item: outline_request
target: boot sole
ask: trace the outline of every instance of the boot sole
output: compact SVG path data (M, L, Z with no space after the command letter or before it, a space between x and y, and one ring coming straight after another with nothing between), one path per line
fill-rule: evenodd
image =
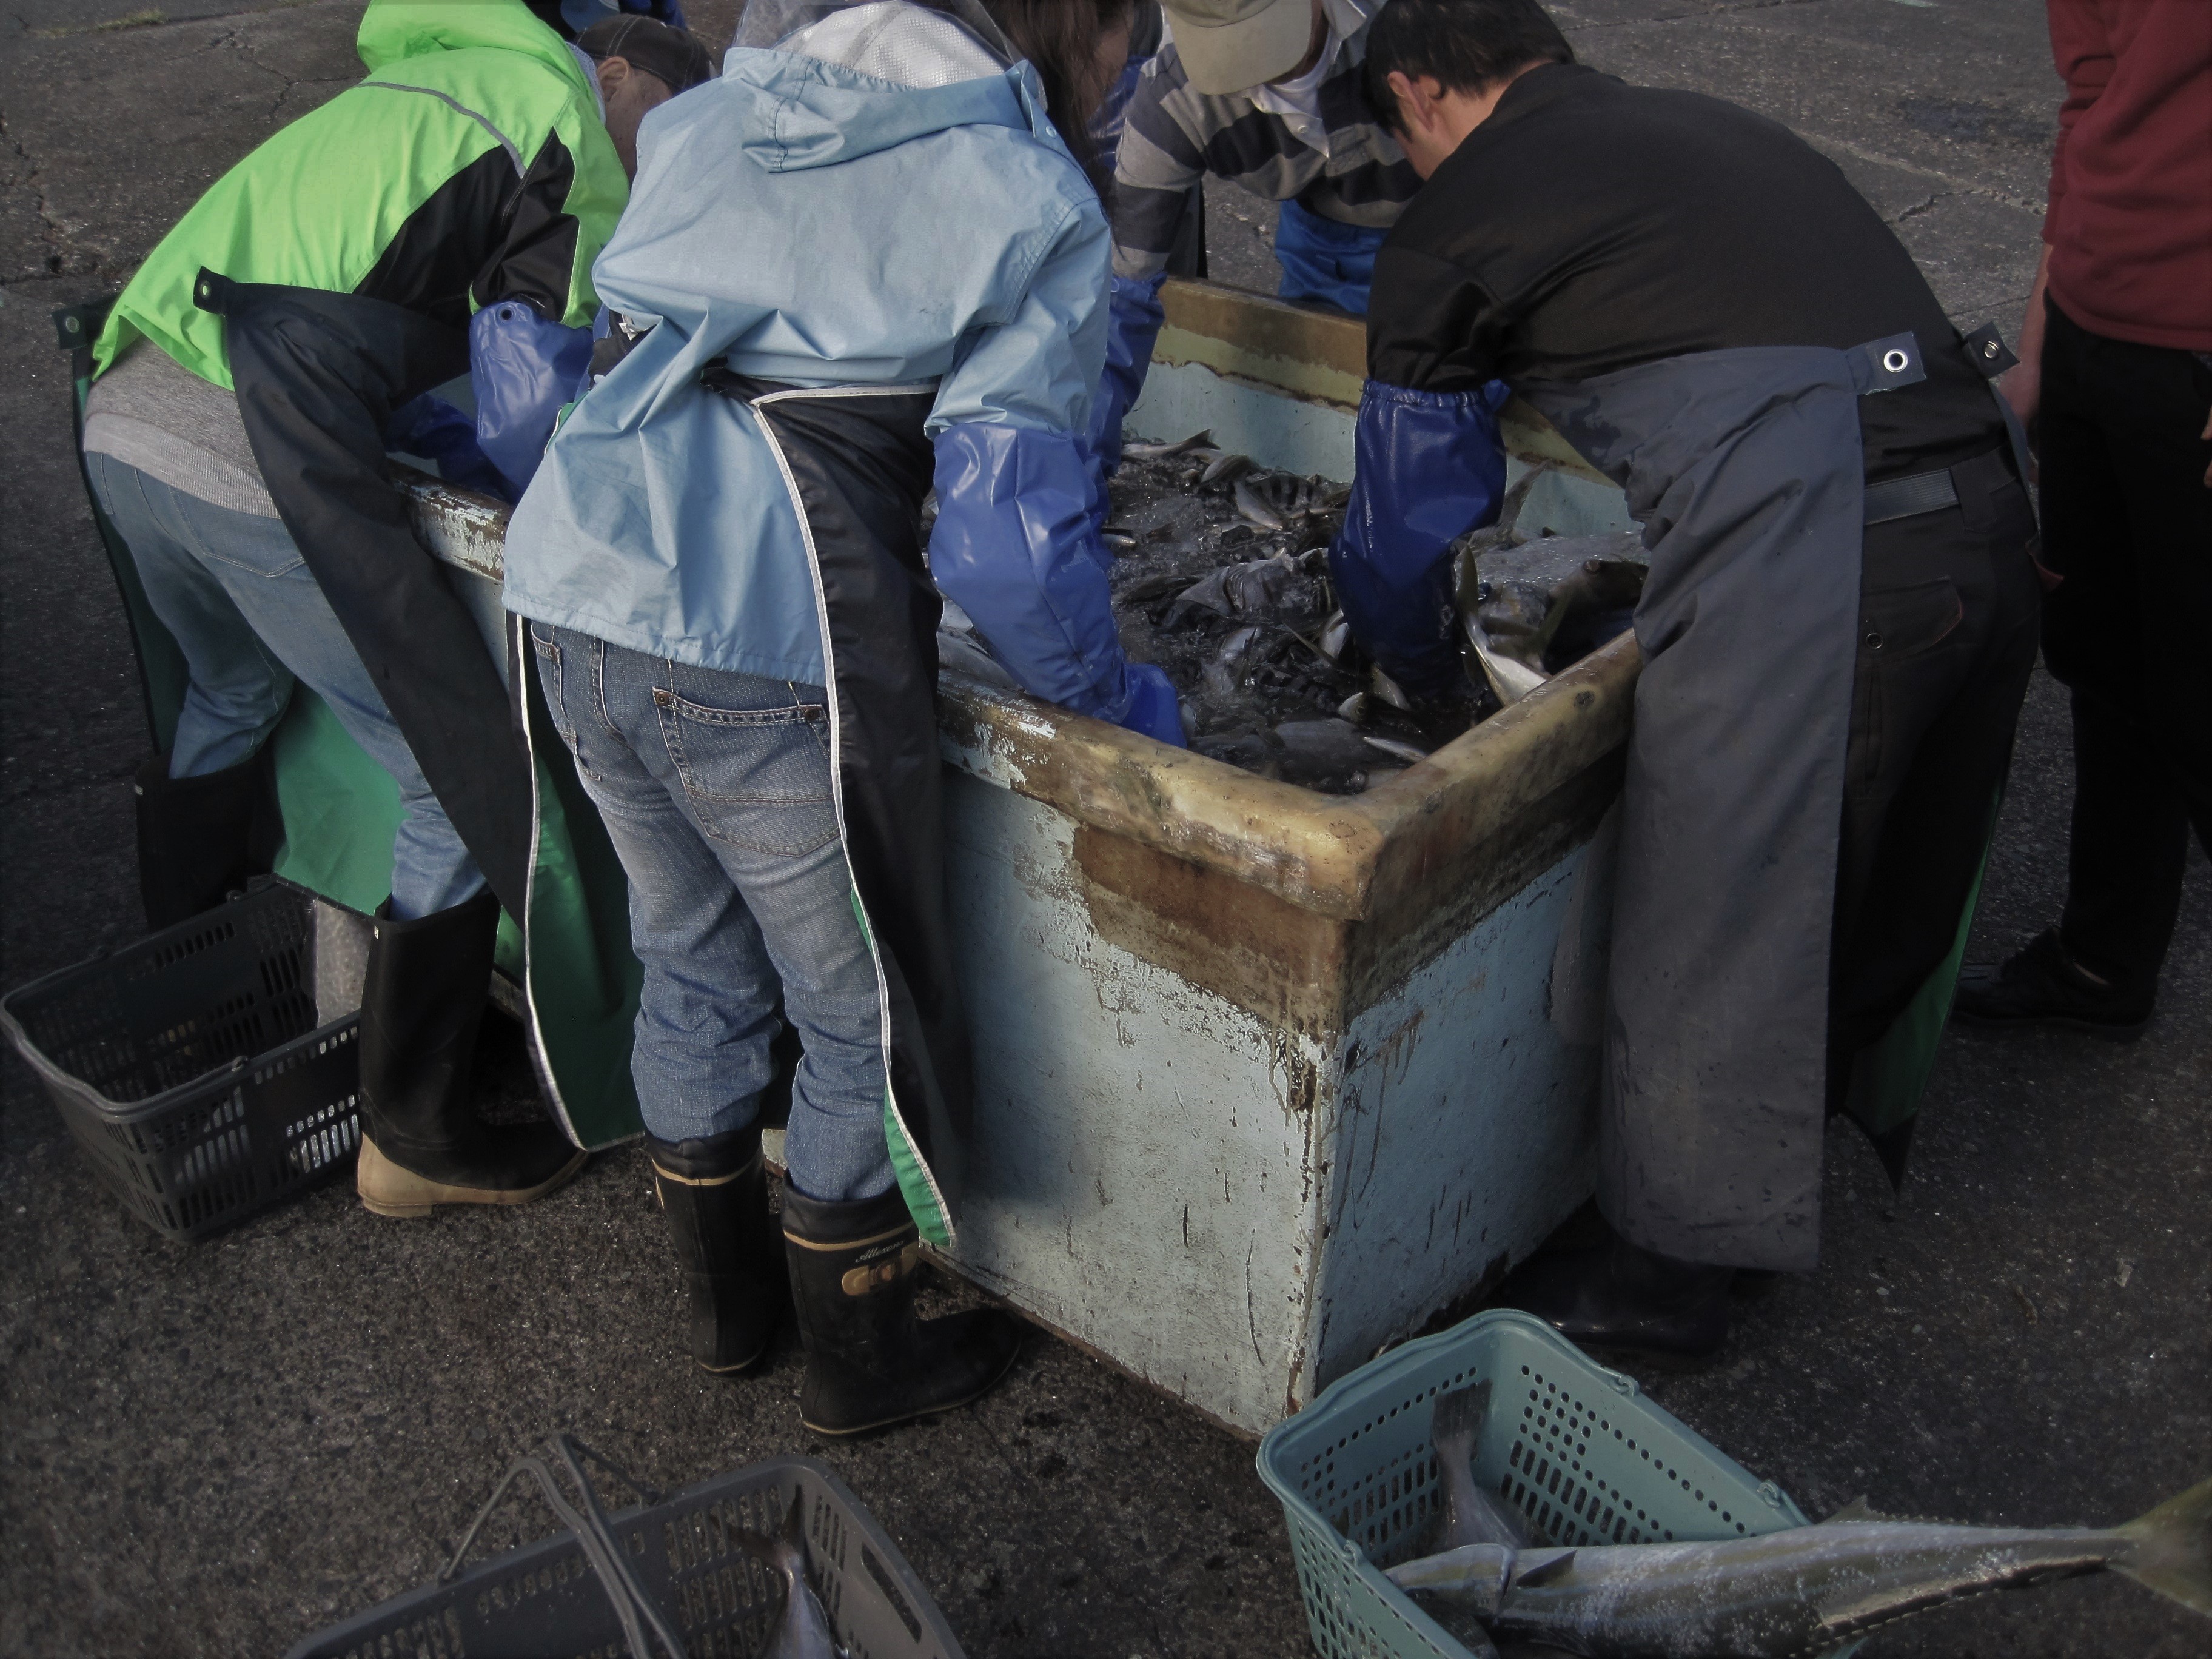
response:
M1567 1339L1599 1363L1616 1369L1633 1368L1652 1373L1675 1376L1690 1375L1707 1370L1721 1361L1725 1341L1703 1352L1644 1346L1629 1343L1595 1341L1571 1336Z
M915 1411L893 1415L863 1425L834 1427L817 1424L801 1413L802 1426L830 1439L848 1438L897 1426L959 1410L975 1403L998 1386L1012 1370L1024 1345L1018 1340L1002 1367L985 1383L963 1397Z
M2032 1030L2060 1030L2118 1044L2136 1042L2152 1023L2149 1016L2132 1024L2096 1022L2063 1015L1984 1016L1970 1013L1954 1006L1951 1022L1978 1031L1993 1032Z
M360 1146L356 1173L356 1190L363 1206L374 1213L395 1218L426 1218L441 1205L520 1206L544 1197L572 1180L588 1160L588 1154L580 1151L550 1178L529 1188L493 1189L458 1187L432 1181L398 1166L380 1152L365 1134Z
M772 1343L750 1358L728 1365L715 1365L695 1359L695 1364L705 1375L720 1378L738 1377L757 1370L767 1358Z
M735 1377L758 1370L769 1358L787 1317L787 1313L783 1318L780 1318L757 1351L745 1359L725 1364L711 1364L693 1355L695 1365L706 1375L717 1377Z

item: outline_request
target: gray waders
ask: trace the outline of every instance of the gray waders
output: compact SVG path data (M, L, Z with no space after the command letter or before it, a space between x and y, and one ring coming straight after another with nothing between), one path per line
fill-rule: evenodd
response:
M1923 380L1920 348L1910 333L1843 351L1822 348L1741 348L1680 357L1575 384L1520 388L1579 450L1623 486L1650 550L1650 574L1634 622L1646 665L1638 688L1623 804L1600 1136L1599 1202L1611 1223L1636 1245L1679 1260L1801 1272L1817 1263L1832 925L1853 681L1866 490L1857 400Z

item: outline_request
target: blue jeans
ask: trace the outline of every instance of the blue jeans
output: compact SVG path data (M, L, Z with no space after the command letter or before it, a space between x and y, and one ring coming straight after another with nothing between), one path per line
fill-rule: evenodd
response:
M677 664L540 622L531 623L533 656L552 716L629 875L633 946L645 969L631 1066L647 1128L664 1141L724 1133L752 1122L774 1073L769 1049L782 1013L798 1030L805 1051L793 1087L786 1152L790 1179L806 1195L829 1202L876 1197L894 1182L884 1127L884 1007L873 954L860 926L832 793L828 719L823 688Z
M1294 198L1280 203L1274 247L1282 272L1279 298L1322 301L1354 315L1365 315L1376 257L1388 230L1341 224L1310 211Z
M84 458L101 507L130 549L151 606L184 653L190 677L171 751L170 776L191 778L226 769L252 757L283 717L296 679L320 696L356 743L392 777L400 795L402 818L394 837L392 915L410 920L462 903L483 888L484 879L444 812L343 629L281 520L226 509L191 496L108 455L93 453Z

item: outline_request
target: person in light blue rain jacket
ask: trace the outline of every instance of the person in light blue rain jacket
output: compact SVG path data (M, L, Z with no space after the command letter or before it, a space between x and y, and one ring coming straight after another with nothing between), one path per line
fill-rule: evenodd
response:
M633 940L645 972L632 1065L659 1187L690 1288L693 1353L710 1370L744 1370L764 1353L791 1293L808 1355L801 1415L817 1433L852 1433L961 1405L992 1386L1014 1358L1019 1327L995 1312L917 1322L912 1278L921 1239L948 1243L969 1111L967 1039L948 948L935 692L939 591L962 605L1000 661L1033 695L1175 744L1183 740L1174 695L1159 669L1127 659L1112 616L1083 436L1105 348L1109 234L1095 190L1060 133L1077 133L1127 52L1127 0L752 0L720 79L668 104L643 129L631 205L593 274L611 315L586 391L557 433L508 531L506 605L526 622L540 689L629 875ZM790 1092L782 1242L768 1218L758 1121L763 1097ZM918 515L933 483L939 506L925 563ZM803 1057L780 1067L786 1020Z

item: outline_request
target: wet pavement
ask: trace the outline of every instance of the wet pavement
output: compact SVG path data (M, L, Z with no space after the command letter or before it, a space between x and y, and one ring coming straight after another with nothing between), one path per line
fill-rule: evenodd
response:
M1293 1656L1309 1650L1279 1513L1252 1475L1250 1447L1055 1340L1036 1336L1008 1384L973 1412L856 1446L820 1447L799 1428L795 1344L757 1381L714 1383L681 1354L672 1266L638 1153L605 1157L559 1199L522 1212L385 1223L331 1188L199 1248L162 1244L98 1188L26 1068L8 1058L0 1127L0 1652L32 1656L265 1654L430 1576L510 1455L552 1425L566 1426L665 1487L793 1449L823 1456L898 1540L972 1656L1026 1659ZM1662 1404L1816 1515L1864 1492L1882 1509L2026 1524L2120 1520L2212 1471L2212 1252L2207 1252L2207 1099L2212 1099L2212 872L2197 854L2158 1018L2139 1044L1960 1036L1944 1050L1907 1187L1893 1195L1869 1152L1844 1130L1832 1139L1824 1267L1748 1298L1717 1367L1644 1379ZM155 24L138 0L14 0L0 21L0 978L15 986L136 932L127 775L147 744L134 672L68 446L66 385L46 312L114 287L199 189L263 136L352 77L350 4L168 0ZM1580 0L1557 9L1586 56L1618 73L1729 94L1806 131L1892 216L1959 321L2015 323L2029 281L2054 92L2038 8L2010 0L1806 0L1779 5ZM1943 1612L1876 1638L1875 1655L2197 1655L2204 1632L2130 1584L2087 1580ZM2006 948L2049 922L2062 898L2070 772L2063 695L2037 678L1978 934L1981 951ZM1214 274L1263 286L1267 207L1215 192ZM727 33L728 0L693 0L707 32Z

